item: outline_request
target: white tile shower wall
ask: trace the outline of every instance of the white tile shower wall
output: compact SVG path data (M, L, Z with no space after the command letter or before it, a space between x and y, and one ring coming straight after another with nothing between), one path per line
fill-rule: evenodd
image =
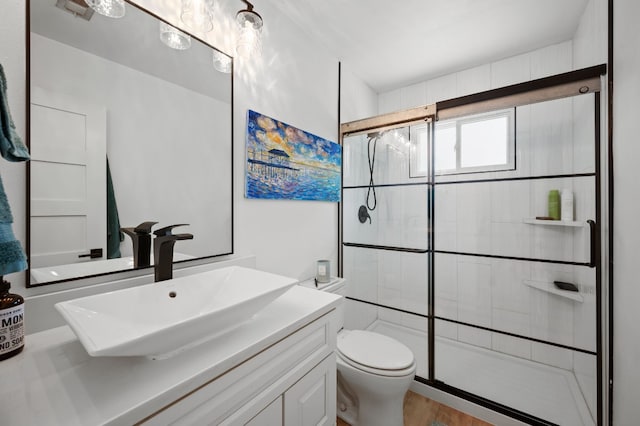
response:
M435 256L434 274L435 288L434 286L435 300L435 315L442 318L458 320L458 277L457 260L456 256L437 254ZM437 321L435 331L436 336L440 336L458 340L458 325L447 321Z
M427 192L426 186L405 186L401 187L379 187L375 189L377 204L375 210L369 212L371 222L360 223L358 219L358 210L360 205L366 204L367 188L345 189L343 193L344 199L344 233L343 238L345 242L388 246L418 249L426 249L428 245ZM371 191L371 203L373 200L373 191Z
M491 266L489 261L475 261L459 260L457 264L458 284L458 319L463 322L491 328L492 312L491 283ZM488 348L491 348L491 333L484 330L464 327L458 329L459 340L471 344Z
M587 228L552 230L521 223L524 217L546 216L548 189L563 189L567 181L540 183L536 184L515 182L491 187L489 195L485 189L468 195L467 201L457 199L466 195L460 185L441 185L436 190L436 219L435 236L437 249L461 252L460 242L476 248L488 245L495 254L531 256L534 252L549 259L556 255L587 261L588 235ZM593 140L593 100L590 95L573 100L567 100L517 108L517 171L486 174L482 177L527 176L541 174L593 172L593 143L578 143ZM413 107L423 97L429 103L573 70L573 42L564 42L521 55L380 94L379 114ZM534 264L526 262L491 261L491 276L490 325L531 336L534 321L540 320L548 327L555 327L555 310L563 309L570 329L575 328L579 345L595 342L595 326L573 327L572 312L577 303L566 301L523 285L523 280L532 278ZM490 341L493 349L514 355L568 368L572 365L569 351L494 333L490 335L479 330L470 332L466 328L459 339L487 345ZM460 289L456 259L445 261L437 257L436 266L436 315L460 320L460 297L465 298L464 289ZM576 221L594 218L593 179L573 179L569 185L575 195ZM572 331L561 325L559 329L541 331L539 324L536 332L561 340L571 340ZM436 334L455 339L459 333L457 325L439 321ZM580 278L551 269L545 275L539 267L535 276L579 282ZM584 311L583 316L595 315L594 309L588 306L588 295L577 309ZM439 177L439 181L474 179L474 174L469 176ZM584 362L584 372L593 374L588 357ZM466 236L458 236L458 230L468 231ZM582 117L579 124L572 120L576 116ZM465 311L461 317L475 315ZM471 200L478 202L470 210Z
M436 316L444 318L458 320L513 333L594 351L595 339L595 309L593 305L594 277L591 268L498 259L479 259L474 257L437 254L435 266L435 285ZM572 352L547 345L535 344L524 339L464 327L462 334L456 325L445 321L439 321L436 328L436 335L494 349L508 354L565 368L571 365ZM555 279L579 284L581 295L586 299L584 303L577 302L527 286L523 282L532 281L551 284ZM585 376L594 374L588 362L578 369ZM572 319L574 309L581 313L583 320L574 326Z
M381 93L378 97L378 115L432 103L530 80L572 70L572 42L568 41L535 50L525 54L486 64L404 87ZM420 103L420 98L425 100Z

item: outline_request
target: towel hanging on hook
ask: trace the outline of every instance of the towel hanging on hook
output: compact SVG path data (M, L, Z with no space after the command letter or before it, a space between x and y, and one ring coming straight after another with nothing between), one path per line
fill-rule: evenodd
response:
M9 161L14 162L26 161L30 159L29 152L17 132L9 111L7 92L7 84L6 77L1 63L0 65L0 153L2 157Z
M9 203L0 177L0 276L24 270L28 268L26 257L20 242L16 240L12 228L13 219ZM0 154L7 160L13 162L28 161L30 157L27 149L17 132L9 111L7 92L7 83L3 67L0 63Z

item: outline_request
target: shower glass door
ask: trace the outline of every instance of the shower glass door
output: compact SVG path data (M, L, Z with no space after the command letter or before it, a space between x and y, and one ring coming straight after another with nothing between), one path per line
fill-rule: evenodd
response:
M389 115L343 124L343 190L341 208L341 272L347 283L345 328L373 330L399 340L413 350L417 363L416 380L505 414L529 424L596 425L602 417L603 388L601 382L603 360L600 225L602 221L601 122L600 81L595 69L576 71L576 80L562 76L562 85L541 87L537 81L534 92L516 91L514 95L484 93L476 104L452 101L437 104L426 121L397 125Z
M430 123L421 123L417 126L406 126L351 135L343 138L342 266L342 275L347 281L347 305L345 317L345 327L372 330L392 337L407 345L414 353L418 361L417 376L428 378L428 342L427 333L429 260L429 188L427 164L428 153L427 132L416 132L414 128L429 129Z
M498 403L531 417L528 421L569 425L594 425L597 412L597 286L598 260L591 243L597 241L596 228L598 197L598 128L596 112L600 107L595 93L516 107L503 116L514 126L496 134L491 125L481 126L481 121L490 116L460 117L436 124L434 142L436 165L440 156L463 157L471 150L475 167L484 166L482 172L466 172L461 161L435 171L434 193L435 209L434 215L435 361L435 378L448 386ZM561 220L550 220L550 193L557 189L572 205L562 203ZM452 138L456 141L455 152L451 152ZM505 151L510 158L502 165ZM506 150L501 141L506 134ZM472 122L477 128L464 128Z

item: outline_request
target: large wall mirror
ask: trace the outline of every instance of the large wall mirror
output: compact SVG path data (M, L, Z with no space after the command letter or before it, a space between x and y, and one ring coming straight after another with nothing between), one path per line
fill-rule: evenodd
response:
M232 216L232 73L218 72L213 65L214 48L191 36L189 49L179 50L168 47L160 38L161 20L128 2L124 18L113 19L94 13L87 19L65 10L65 3L83 4L83 0L30 0L28 4L29 18L30 89L29 146L32 157L29 166L29 200L28 225L30 269L26 286L34 286L94 275L118 272L134 268L131 238L120 232L119 228L135 227L146 221L158 222L151 231L173 224L190 224L174 231L194 234L193 240L178 241L175 246L174 262L233 253Z

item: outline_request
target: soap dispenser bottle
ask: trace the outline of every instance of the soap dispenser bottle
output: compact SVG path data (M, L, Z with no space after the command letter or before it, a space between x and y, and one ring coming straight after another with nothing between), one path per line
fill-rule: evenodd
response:
M24 299L20 295L9 293L10 287L10 283L4 280L0 277L0 315L0 361L11 357L21 352L24 347Z

